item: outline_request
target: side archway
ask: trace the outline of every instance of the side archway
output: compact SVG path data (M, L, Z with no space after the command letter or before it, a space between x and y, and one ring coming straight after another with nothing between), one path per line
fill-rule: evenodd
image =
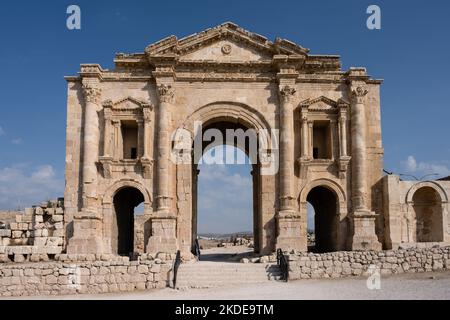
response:
M307 203L311 204L315 211L314 218L314 245L311 250L319 252L325 252L343 250L347 250L347 237L350 228L350 224L347 215L347 209L345 193L340 185L332 180L326 179L318 179L307 184L300 193L299 198L299 207L304 226L303 230L307 231L307 222L308 212Z
M127 179L118 181L108 188L103 197L103 237L107 246L106 251L116 254L123 255L129 255L135 252L142 251L145 246L145 228L147 217L152 211L152 202L150 192L140 182L133 180ZM140 216L138 221L135 220L134 210L140 203L144 203L144 216ZM142 244L138 241L142 238ZM135 222L143 222L137 224Z

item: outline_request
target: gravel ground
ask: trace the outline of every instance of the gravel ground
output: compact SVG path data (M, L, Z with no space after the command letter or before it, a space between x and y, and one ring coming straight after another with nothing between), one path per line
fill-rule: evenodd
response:
M278 282L271 282L233 287L228 287L205 289L193 289L180 291L167 288L165 289L140 292L113 294L67 296L53 297L36 297L32 299L61 299L102 300L106 299L119 300L135 299L140 300L237 300L275 300L334 299L368 299L372 300L387 299L430 299L435 300L450 299L450 272L441 272L437 273L405 274L385 276L381 276L381 290L369 290L366 285L366 278L360 278L306 280L292 281L288 283Z

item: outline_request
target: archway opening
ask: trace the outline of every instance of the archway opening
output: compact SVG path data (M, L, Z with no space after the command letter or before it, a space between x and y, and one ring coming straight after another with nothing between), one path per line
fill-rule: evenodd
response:
M260 224L259 215L259 167L257 159L257 145L256 152L252 152L252 137L248 136L244 139L227 139L228 130L241 130L248 134L247 129L240 124L223 121L219 121L208 125L203 129L203 136L211 129L222 135L223 140L213 139L203 143L201 157L193 163L193 203L192 240L198 239L202 250L201 260L220 261L236 261L250 253L259 251ZM217 247L222 245L223 243L227 247Z
M131 256L135 251L135 208L144 202L144 197L138 189L131 187L125 187L117 192L114 198L114 206L116 218L116 222L114 225L112 235L112 244L113 248L117 248L117 254L125 256ZM141 210L136 210L139 215Z
M443 241L443 231L442 208L440 196L436 190L430 187L422 187L415 192L413 196L413 205L416 221L416 242L439 242Z
M338 200L335 192L326 187L320 186L314 188L309 192L307 197L308 227L308 251L321 253L335 251L337 247L338 214Z

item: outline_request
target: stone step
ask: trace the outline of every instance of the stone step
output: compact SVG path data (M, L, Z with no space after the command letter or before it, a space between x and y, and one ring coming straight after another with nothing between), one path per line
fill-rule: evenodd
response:
M178 270L177 279L177 288L206 288L253 283L261 283L274 280L281 280L282 276L280 269L276 264L253 264L231 263L197 262L198 263L181 264Z

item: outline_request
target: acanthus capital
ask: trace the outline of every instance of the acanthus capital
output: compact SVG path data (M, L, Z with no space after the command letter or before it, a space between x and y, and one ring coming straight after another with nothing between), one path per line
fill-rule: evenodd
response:
M99 104L100 102L101 94L101 90L99 87L88 84L83 84L83 92L86 104L90 102L95 104Z
M283 101L291 101L295 95L296 91L297 90L293 87L288 85L285 85L280 87L279 92L280 96Z
M157 86L157 88L158 92L160 101L163 102L172 102L175 92L174 88L171 85L161 84Z
M369 91L365 88L361 86L357 86L354 90L353 89L351 95L354 100L355 103L364 103L364 99L368 92Z

